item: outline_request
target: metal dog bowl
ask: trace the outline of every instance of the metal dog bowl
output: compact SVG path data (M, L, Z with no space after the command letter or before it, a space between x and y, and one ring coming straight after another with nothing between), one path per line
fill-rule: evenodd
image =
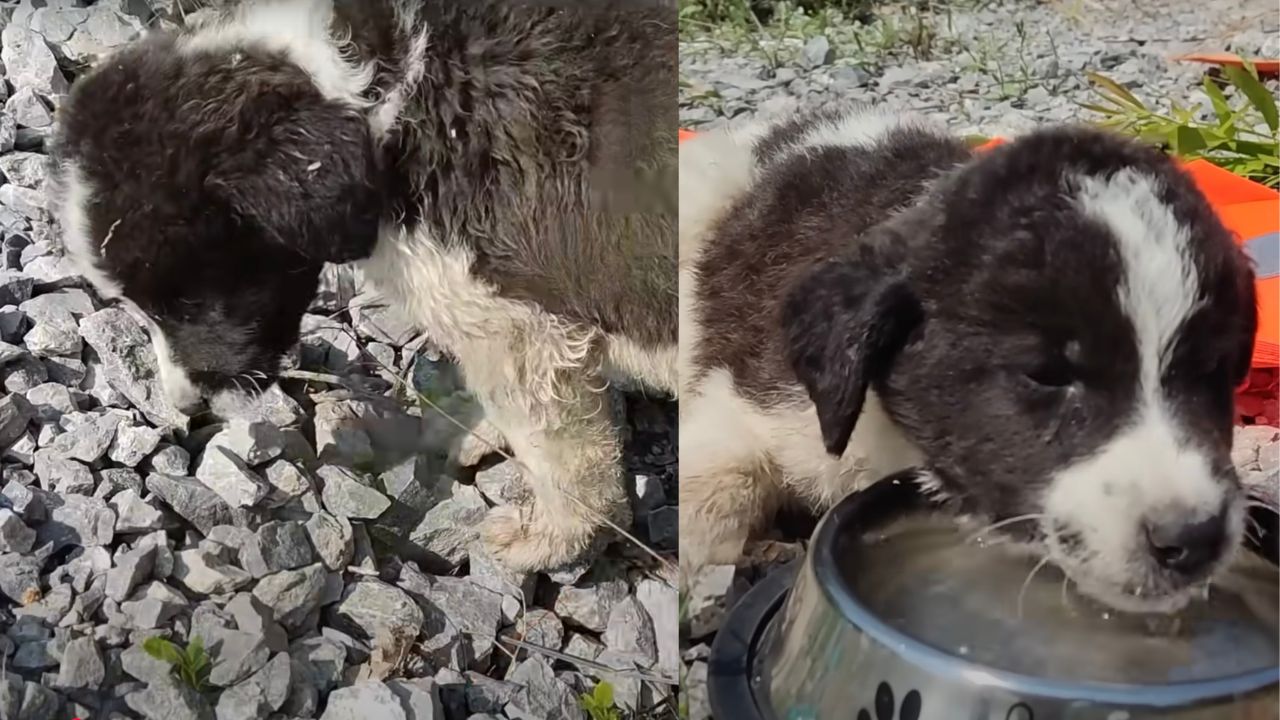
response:
M933 514L914 482L897 475L843 500L824 517L814 534L808 555L755 586L731 612L714 641L709 662L708 695L716 720L1147 720L1275 720L1280 704L1280 577L1272 564L1247 553L1199 599L1177 614L1153 616L1114 613L1068 590L1061 572L1016 555L1004 548L976 546L965 531Z

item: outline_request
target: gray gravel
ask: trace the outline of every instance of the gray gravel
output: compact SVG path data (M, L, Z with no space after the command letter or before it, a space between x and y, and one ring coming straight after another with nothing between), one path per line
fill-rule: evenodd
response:
M1157 4L1110 1L1083 4L1004 1L979 4L932 3L938 9L927 22L936 36L930 44L911 42L899 31L897 40L885 42L889 26L901 31L911 28L916 19L889 8L881 11L888 19L856 31L849 22L834 28L811 27L807 38L793 33L783 41L733 33L690 33L681 44L681 123L688 128L713 125L847 101L881 103L931 116L965 134L1012 134L1043 124L1097 117L1077 105L1093 98L1084 71L1099 71L1120 82L1144 100L1166 107L1169 96L1212 112L1200 85L1205 65L1170 61L1171 56L1196 51L1232 51L1269 57L1280 55L1280 18L1270 0L1178 0Z
M639 651L641 671L674 679L677 669L650 652L657 627L675 627L676 589L635 546L618 540L576 567L552 574L518 575L494 564L478 543L477 526L490 506L529 499L515 464L492 457L478 476L449 460L461 439L451 422L417 408L393 382L402 375L459 418L477 414L454 364L369 290L355 267L329 266L305 324L297 368L337 375L341 383L289 381L265 394L253 418L228 422L183 416L165 399L145 327L124 308L99 299L63 256L59 229L49 216L44 145L60 100L86 64L132 39L142 27L207 17L197 0L80 0L41 7L0 2L0 412L0 668L0 717L153 719L326 718L462 720L471 717L582 717L576 699L596 683L592 662L605 644ZM670 553L675 547L669 533L650 537L648 518L675 508L675 404L621 394L626 465L638 506L632 533ZM183 645L199 636L211 659L207 691L195 692L141 648L155 634ZM595 611L587 626L556 611L566 591ZM657 683L644 706L672 708L669 685ZM545 647L550 656L502 644L508 638ZM625 684L637 653L614 667ZM610 607L633 598L606 631Z

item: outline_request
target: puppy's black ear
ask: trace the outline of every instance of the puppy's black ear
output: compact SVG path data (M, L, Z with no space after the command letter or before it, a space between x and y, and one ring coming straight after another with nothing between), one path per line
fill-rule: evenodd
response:
M1240 269L1237 274L1237 292L1240 308L1240 334L1235 352L1235 361L1231 369L1231 379L1233 387L1242 385L1248 377L1251 367L1257 331L1258 315L1255 278L1255 274L1250 261L1246 258L1240 264Z
M222 160L206 178L206 185L226 200L239 218L259 229L271 241L284 245L313 260L341 263L369 256L376 243L382 200L374 143L367 119L358 111L318 97L296 98L282 92L265 94L243 104L237 116L237 131L244 140L244 152Z
M835 259L822 262L791 289L783 307L784 340L788 362L816 406L825 447L830 454L840 457L846 448L860 414L869 384L884 376L893 359L923 319L922 306L901 274L879 275L874 267L848 259Z

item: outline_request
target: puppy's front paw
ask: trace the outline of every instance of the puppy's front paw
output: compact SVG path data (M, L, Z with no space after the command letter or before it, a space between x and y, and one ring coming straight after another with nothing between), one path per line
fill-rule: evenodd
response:
M468 432L462 436L455 454L458 465L462 467L475 467L488 455L509 448L506 439L498 428L487 420L483 420Z
M570 518L550 519L535 506L499 506L491 509L481 528L481 536L491 554L511 569L528 572L550 570L564 566L580 558L591 546L595 528Z

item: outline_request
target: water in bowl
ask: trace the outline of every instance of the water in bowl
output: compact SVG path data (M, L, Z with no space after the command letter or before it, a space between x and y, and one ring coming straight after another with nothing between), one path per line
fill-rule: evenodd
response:
M1280 659L1280 572L1247 552L1199 599L1172 615L1145 615L1114 612L1076 593L1060 571L1048 565L1031 574L1038 561L999 545L978 545L972 538L972 531L940 518L905 519L867 537L847 559L846 573L855 595L872 611L899 630L931 646L987 666L1029 675L1066 680L1137 684L1158 684L1219 678L1276 666Z

